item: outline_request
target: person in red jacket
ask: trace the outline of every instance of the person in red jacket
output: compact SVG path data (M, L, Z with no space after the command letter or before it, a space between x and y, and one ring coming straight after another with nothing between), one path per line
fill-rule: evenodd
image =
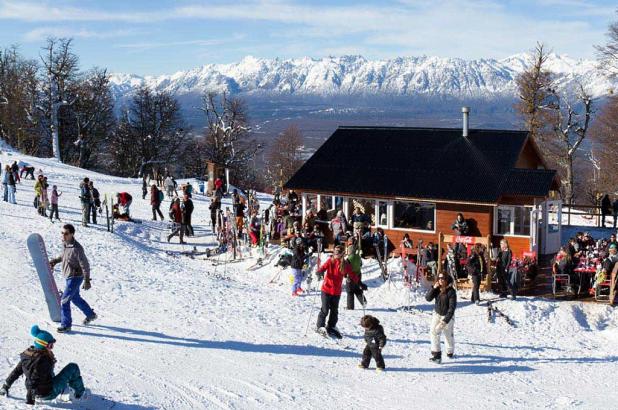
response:
M161 220L164 220L164 217L160 209L161 202L164 196L163 192L159 190L155 183L151 184L150 201L152 208L153 217L152 219L156 221L157 219L157 212Z
M334 248L333 256L326 261L317 271L318 275L325 272L321 292L321 301L322 305L317 322L317 332L323 335L328 335L338 338L343 337L336 327L338 319L338 310L342 287L342 280L347 276L351 278L353 282L358 282L358 279L354 273L350 264L344 258L344 250L343 246L339 245ZM325 327L327 315L329 324Z

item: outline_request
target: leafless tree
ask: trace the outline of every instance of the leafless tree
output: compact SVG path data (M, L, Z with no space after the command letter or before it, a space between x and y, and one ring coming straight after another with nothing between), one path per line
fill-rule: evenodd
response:
M575 194L574 161L583 142L587 136L593 112L593 100L589 93L585 90L584 86L580 84L576 98L573 100L564 93L560 93L553 87L548 89L550 100L543 108L551 113L554 140L557 151L557 162L563 171L562 185L563 197L568 204L572 204Z
M224 93L220 96L214 93L207 93L203 96L201 109L207 119L207 127L203 149L204 158L231 169L232 173L232 179L238 184L243 183L242 179L250 175L254 169L253 162L257 153L262 147L252 137L246 113L247 109L243 100L236 98L230 98Z
M274 139L270 145L267 155L266 161L266 178L271 187L280 187L291 178L296 171L301 167L304 161L302 157L302 149L304 145L303 136L299 128L295 125L291 125Z
M117 130L112 137L111 145L112 161L117 174L136 176L143 164L155 161L170 164L180 159L179 154L183 152L182 148L186 141L188 133L184 126L178 101L170 94L166 92L154 92L146 87L142 87L136 93L131 102L131 106L122 113Z
M515 105L516 109L525 122L525 128L529 131L531 136L536 139L547 133L548 112L541 107L546 104L552 80L552 73L545 68L548 56L545 47L542 43L538 43L533 52L529 68L518 75L516 79L516 83L518 88L519 100Z
M614 78L618 77L618 22L614 22L609 25L607 33L608 40L606 44L595 46L597 52L597 56L600 64L599 65L600 69L604 71L607 76Z

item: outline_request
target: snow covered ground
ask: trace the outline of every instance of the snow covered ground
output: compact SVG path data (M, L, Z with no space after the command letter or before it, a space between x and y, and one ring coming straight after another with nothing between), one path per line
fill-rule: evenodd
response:
M325 339L312 332L304 336L309 316L314 327L319 300L312 295L292 299L285 270L278 284L267 284L278 268L270 266L247 272L254 260L215 266L210 261L170 256L165 251L183 250L182 245L166 242L168 222L152 222L149 202L142 200L140 182L97 174L45 160L3 153L0 162L21 158L44 171L63 193L60 199L61 219L77 226L76 238L84 246L92 266L93 288L83 294L100 318L89 327L81 326L82 314L74 311L74 333L58 335L50 318L25 245L29 232L41 232L52 255L61 250L60 226L38 216L32 206L32 180L18 185L17 206L0 202L0 316L3 330L0 334L0 377L5 377L18 360L18 354L30 344L29 327L35 323L52 332L58 340L55 349L59 369L71 361L78 362L94 398L81 408L149 409L262 408L428 409L449 407L461 409L538 408L608 408L618 400L615 384L618 355L618 314L608 306L528 298L499 302L498 307L515 321L514 328L498 317L489 324L486 309L469 304L467 291L461 292L456 318L456 358L439 365L430 364L428 333L431 305L424 301L422 290L407 291L398 280L389 285L380 282L377 265L366 260L363 276L368 285L369 313L380 318L389 339L385 349L386 373L356 368L364 344L359 321L363 310L346 311L342 300L339 327L346 337L339 343ZM81 228L78 183L85 176L91 177L102 194L126 190L133 195L132 215L144 220L144 224L117 223L114 235L107 232L101 218L98 226ZM198 237L188 239L199 250L214 244L208 225L208 201L196 195L194 221ZM0 408L29 408L24 404L25 390L22 379L11 388L11 398L0 400ZM390 269L397 270L400 262L393 259ZM412 303L411 313L398 309ZM71 407L53 403L49 407Z

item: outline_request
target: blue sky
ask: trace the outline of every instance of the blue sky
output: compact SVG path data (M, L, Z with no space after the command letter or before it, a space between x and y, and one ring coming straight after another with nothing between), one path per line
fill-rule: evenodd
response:
M235 62L248 55L269 58L319 57L331 55L360 54L371 59L423 54L450 57L473 58L486 57L501 58L532 49L537 41L544 41L554 52L575 57L594 58L594 44L604 44L608 24L618 19L616 1L564 0L443 0L426 1L414 0L351 1L241 0L236 1L144 0L118 1L70 0L40 1L0 0L0 47L18 44L25 55L36 58L47 36L72 37L84 68L92 66L108 67L111 71L150 75L176 72L205 64Z

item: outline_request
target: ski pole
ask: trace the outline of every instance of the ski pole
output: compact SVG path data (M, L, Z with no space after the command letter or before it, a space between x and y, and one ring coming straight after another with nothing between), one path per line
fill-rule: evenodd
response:
M310 314L307 323L306 329L304 335L306 338L308 331L311 321L315 307L315 302L317 298L318 297L314 297L313 300L310 311ZM321 287L321 284L323 280L320 280L318 284L318 289L322 288Z

